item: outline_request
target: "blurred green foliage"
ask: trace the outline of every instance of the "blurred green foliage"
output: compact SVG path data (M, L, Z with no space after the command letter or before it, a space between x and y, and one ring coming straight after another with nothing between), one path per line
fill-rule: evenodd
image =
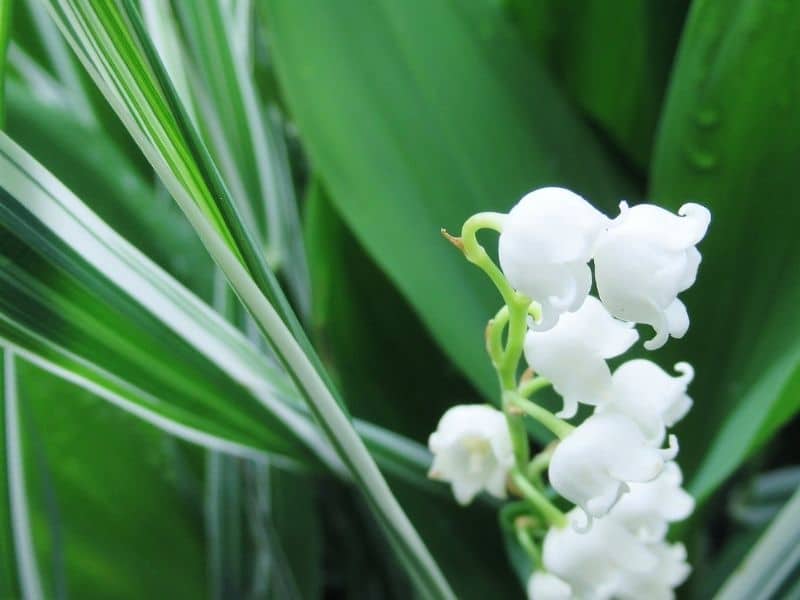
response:
M688 543L697 574L681 593L707 599L721 586L768 524L743 524L730 501L760 482L760 472L799 461L791 428L800 405L800 247L796 162L800 149L800 4L788 1L580 0L382 0L378 2L265 0L217 2L210 21L200 0L173 2L184 67L204 139L228 189L243 189L252 233L283 283L352 414L423 444L445 407L460 402L497 402L494 377L482 347L483 327L501 302L484 278L438 236L441 226L454 231L474 211L506 211L525 191L548 184L571 187L613 215L619 200L650 201L674 208L690 200L708 205L713 214L697 285L685 297L693 325L685 339L670 344L661 366L688 359L696 368L693 411L678 428L684 476L702 505L694 519L673 533ZM205 453L118 412L97 398L18 359L29 496L39 567L52 597L320 597L324 592L353 598L408 597L408 582L360 497L320 472L299 474ZM36 1L16 0L8 54L0 53L5 131L122 235L199 297L211 303L214 267L178 209ZM52 339L154 392L173 391L170 400L247 442L310 460L238 385L181 341L156 331L154 321L76 266L68 276L22 246L34 246L34 229L14 230L7 215L1 223L4 277L0 314L11 315L24 304L31 322L50 325ZM411 479L395 478L392 487L461 599L520 594L493 507L483 502L466 510ZM50 290L21 300L9 282L22 255ZM6 520L0 527L0 574L14 585L13 544ZM238 308L227 315L252 340L254 329ZM0 46L4 47L9 0L0 0ZM770 517L793 489L769 499ZM268 210L272 184L284 208ZM256 147L271 139L263 157Z

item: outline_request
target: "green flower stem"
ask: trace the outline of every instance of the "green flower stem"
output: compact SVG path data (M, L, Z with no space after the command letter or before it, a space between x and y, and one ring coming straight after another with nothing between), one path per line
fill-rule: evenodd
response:
M552 384L548 379L539 376L520 383L518 390L520 397L528 398L541 389L542 389Z
M550 443L544 450L539 453L531 460L526 469L526 474L531 481L542 483L541 475L548 467L553 453L557 444L555 443Z
M560 439L564 439L574 430L573 426L556 416L551 412L523 397L517 391L511 392L504 392L504 406L513 407L521 411L535 419L547 428Z
M517 539L520 545L530 557L535 569L539 569L543 567L541 553L532 535L531 526L524 524L520 525L517 525L515 529ZM524 519L518 519L518 523L524 523Z
M528 312L531 302L527 297L514 292L512 298L506 301L508 306L509 316L507 343L502 362L498 370L503 390L515 390L517 377L518 365L523 351L525 335L527 331L527 320Z
M522 415L516 414L508 410L508 406L504 404L504 412L511 440L515 461L516 468L525 470L529 461L530 453L528 435Z
M513 469L511 476L514 483L523 496L542 516L551 525L562 529L567 523L567 518L545 495L532 484L520 470Z
M488 322L486 333L486 345L487 351L491 358L494 367L497 370L503 362L504 353L502 339L502 335L509 318L508 306L504 305L498 312L493 319Z
M503 297L507 305L516 292L512 288L499 268L493 261L481 244L477 241L477 232L482 229L490 229L501 233L505 215L501 213L484 212L473 215L467 220L462 227L461 243L463 244L463 252L468 260L486 272Z

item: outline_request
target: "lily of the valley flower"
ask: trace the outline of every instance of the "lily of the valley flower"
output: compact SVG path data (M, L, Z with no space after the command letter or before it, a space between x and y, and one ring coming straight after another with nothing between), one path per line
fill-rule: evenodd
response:
M579 403L597 405L606 399L611 389L612 376L605 360L623 354L637 341L638 334L631 323L622 322L612 317L599 300L589 295L577 311L564 314L552 329L545 331L529 330L525 340L525 357L533 370L551 381L555 390L563 397L564 407L557 415L562 418L570 418L575 415Z
M449 409L440 419L437 429L429 438L429 447L435 457L428 477L450 482L457 501L463 505L468 504L482 489L499 498L506 498L506 480L508 472L514 461L511 441L504 415L499 411L487 405L459 405Z
M569 587L573 595L565 597L599 600L618 598L629 600L667 600L674 597L673 589L682 583L691 571L686 561L686 550L682 544L668 544L662 540L647 543L637 537L613 517L614 511L608 517L598 521L590 531L581 534L571 527L549 529L544 541L542 559L544 567ZM575 510L569 516L576 519ZM529 595L532 587L533 580L529 584ZM551 596L557 599L564 596Z
M543 571L535 571L529 579L527 587L528 600L569 600L573 597L571 586L566 582L557 576L551 573Z
M687 555L685 547L680 543L670 544L659 542L648 547L649 551L656 556L657 562L655 569L646 573L632 573L620 580L620 585L613 596L625 600L672 600L675 596L673 589L683 583L691 572L691 568L686 561Z
M542 558L545 568L569 584L576 598L611 599L623 586L623 582L628 578L639 575L646 577L658 568L658 557L642 542L621 525L610 519L600 519L588 532L580 533L573 527L551 528L544 539ZM572 519L578 519L574 509L567 516Z
M588 262L592 257L597 237L608 225L609 219L577 194L563 188L549 187L536 190L523 197L511 210L505 220L499 242L499 260L504 274L513 287L541 305L542 317L536 328L544 330L553 326L561 313L578 310L591 288L592 277Z
M614 373L612 379L612 393L609 401L598 407L598 413L607 410L621 412L634 420L652 444L661 445L666 434L666 428L672 426L685 416L692 405L692 400L687 394L687 388L694 376L694 369L686 362L676 363L675 369L680 375L674 378L650 360L635 359L622 364Z
M549 469L549 479L552 486L559 494L582 508L587 516L587 526L591 524L592 517L603 517L628 489L628 483L652 481L661 473L665 462L673 459L677 453L677 439L670 435L670 447L666 449L655 448L650 444L634 421L622 414L610 412L591 415L571 433L560 442L553 453Z
M694 509L694 499L682 487L682 473L676 462L668 462L661 473L655 480L645 483L629 483L630 491L622 497L606 518L612 518L644 541L652 542L664 539L669 523L679 521L688 517Z
M655 336L644 345L651 350L661 347L670 336L680 339L689 327L689 319L685 306L676 296L694 283L701 257L695 246L704 237L710 221L710 213L705 207L692 203L684 204L676 215L654 205L644 204L630 208L624 201L620 205L621 213L598 239L594 255L595 276L600 297L612 315L624 320L648 324L655 328Z

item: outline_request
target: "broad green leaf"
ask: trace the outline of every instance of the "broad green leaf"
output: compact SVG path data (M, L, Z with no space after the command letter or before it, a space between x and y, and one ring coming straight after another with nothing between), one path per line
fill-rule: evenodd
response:
M508 8L518 26L535 49L548 70L567 95L593 122L598 124L631 163L639 169L646 169L649 163L656 126L671 67L688 3L684 0L657 2L650 0L628 0L611 4L603 0L580 0L568 2L557 0L507 0Z
M442 348L487 396L495 396L495 377L485 355L482 337L486 322L497 310L501 300L486 279L437 233L442 226L456 232L467 217L479 211L507 209L526 191L544 185L565 184L595 200L609 201L628 193L631 189L588 130L571 111L496 4L482 1L452 2L441 0L359 3L347 2L260 0L265 8L279 81L306 148L338 211L367 251L413 305Z
M237 294L269 341L275 354L289 373L330 443L376 514L393 548L422 594L438 597L451 597L452 593L434 561L392 493L372 458L344 412L333 388L253 239L240 217L215 166L188 118L149 39L136 9L130 0L120 0L110 3L87 0L52 0L48 3L60 27L78 56L189 220Z
M800 325L796 308L800 295L800 276L796 270L800 247L795 225L800 219L800 204L796 193L797 157L800 153L800 115L793 109L800 94L800 62L775 59L800 53L800 5L789 3L716 2L701 0L693 3L681 44L660 129L652 172L651 200L673 208L689 200L707 204L713 216L709 234L700 247L703 257L697 284L685 296L693 324L685 341L668 345L673 358L692 361L698 376L691 389L696 404L679 429L682 462L692 474L690 489L703 500L757 447L764 442L800 408L797 391L800 380L800 346L796 333Z
M796 542L800 536L800 492L796 492L748 554L744 561L734 572L716 596L715 600L736 600L742 598L757 600L768 600L772 598L787 598L786 591L796 583L800 564L800 545Z
M99 398L24 361L18 359L20 413L25 444L24 460L32 534L42 580L43 598L104 598L127 599L160 597L197 598L205 596L207 588L201 512L199 506L202 472L195 465L199 449L184 445L104 402Z
M480 401L480 396L448 361L432 340L406 301L360 246L341 220L319 182L315 181L310 187L305 204L305 230L313 292L313 321L317 343L332 369L353 413L361 418L419 440L426 440L445 410L454 404Z
M452 368L443 368L447 361L402 297L360 247L334 210L321 185L315 181L306 199L305 223L314 298L314 324L323 354L336 368L334 372L354 414L421 440L426 439L445 410L454 404L480 401L476 391ZM493 593L503 597L514 597L520 591L509 570L500 540L495 503L482 503L468 510L457 505L448 486L436 483L437 497L416 487L398 483L393 487L424 539L433 550L459 598L485 598Z

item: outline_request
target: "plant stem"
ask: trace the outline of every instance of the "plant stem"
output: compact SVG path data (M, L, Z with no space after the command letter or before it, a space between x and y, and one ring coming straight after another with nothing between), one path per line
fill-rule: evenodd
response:
M560 439L564 439L574 430L574 426L559 418L549 411L525 398L515 391L504 392L504 405L515 407L537 420Z
M525 398L528 398L541 389L542 389L552 384L548 379L538 376L523 382L519 385L518 390L519 395Z
M544 518L551 525L560 528L564 527L567 523L567 518L543 493L534 486L531 483L520 470L514 469L511 475L513 481L522 494Z
M532 536L530 526L516 526L516 533L517 539L521 547L524 549L531 559L534 565L534 569L541 568L542 566L542 559L541 554Z
M521 415L513 414L504 406L504 412L510 436L515 460L516 468L521 469L525 469L529 460L530 453L528 437L528 433L525 427L524 421Z
M502 334L509 319L508 308L505 304L498 312L493 319L489 321L486 331L486 348L493 365L496 370L500 367L503 359L504 352L502 344Z
M541 473L546 470L549 465L551 458L557 444L555 443L550 443L544 450L539 453L531 460L526 469L526 475L531 481L542 483L541 478Z
M467 219L462 227L461 241L463 245L463 252L468 260L486 272L503 297L507 304L515 292L506 279L501 270L497 266L477 239L477 232L482 229L489 229L500 232L506 215L501 213L483 212L474 215Z
M528 309L531 303L530 299L520 294L514 292L511 298L506 300L508 306L509 318L507 342L502 362L498 370L503 390L516 390L516 379L519 361L522 355L525 335L527 331L527 323Z

